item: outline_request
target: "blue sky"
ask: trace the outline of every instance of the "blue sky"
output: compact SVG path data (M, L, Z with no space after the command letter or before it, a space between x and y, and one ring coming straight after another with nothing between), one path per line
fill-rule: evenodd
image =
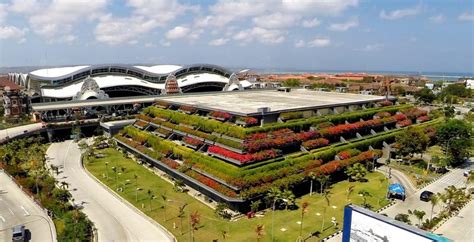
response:
M119 0L0 0L0 67L42 65L61 65L115 63L174 64L209 63L234 67L318 70L373 70L408 71L474 72L474 4L472 0L442 0L420 1L391 0L270 0Z

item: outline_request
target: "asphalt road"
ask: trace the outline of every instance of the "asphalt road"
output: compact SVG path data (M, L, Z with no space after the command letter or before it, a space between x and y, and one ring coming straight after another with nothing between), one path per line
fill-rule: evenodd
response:
M16 225L25 225L25 227L30 233L31 241L49 242L56 241L56 234L54 224L41 207L32 201L3 171L0 171L0 241L12 241L12 235L11 228Z
M69 185L69 189L76 203L84 207L84 211L95 225L98 231L98 241L105 241L173 241L173 237L160 227L113 195L110 191L100 184L94 179L88 175L81 164L80 157L80 151L76 143L69 141L58 143L53 143L46 152L50 163L61 167L61 172L57 178L61 181L66 181Z
M35 123L31 124L15 127L2 130L0 130L0 140L2 140L6 138L6 137L10 137L11 138L24 133L25 131L30 132L35 131L41 129L43 124L41 123Z
M459 242L474 242L474 201L471 201L467 206L462 209L458 215L452 218L435 231L436 234L441 234L444 236L449 238L454 241Z

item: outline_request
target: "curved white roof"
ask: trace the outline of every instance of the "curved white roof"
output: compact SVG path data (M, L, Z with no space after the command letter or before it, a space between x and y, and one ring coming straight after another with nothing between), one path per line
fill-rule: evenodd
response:
M199 74L194 74L186 75L177 79L178 85L179 87L205 82L218 82L227 83L230 79L223 76L215 74L207 73L201 73Z
M139 68L146 71L158 74L167 74L174 71L179 70L177 69L182 68L182 66L176 65L156 65L154 66L136 66L134 67Z
M86 66L82 66L64 67L53 68L41 69L30 72L31 74L48 78L48 77L51 78L57 77L69 74L79 70L83 68L89 67L87 64Z
M164 84L158 84L144 81L133 77L123 76L113 76L109 75L107 76L102 76L93 78L101 89L104 88L118 86L134 85L157 89L164 89ZM74 96L80 91L84 81L80 81L82 82L75 83L71 85L65 86L61 88L41 88L42 96L46 97L57 98L69 98Z

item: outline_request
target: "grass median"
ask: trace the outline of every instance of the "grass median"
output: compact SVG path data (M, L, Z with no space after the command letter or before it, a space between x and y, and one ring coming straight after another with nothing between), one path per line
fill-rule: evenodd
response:
M123 190L117 193L173 233L178 241L190 241L190 214L196 211L200 214L201 220L198 230L194 232L195 241L210 241L214 240L225 241L257 241L256 225L264 225L264 237L259 241L271 241L272 213L267 209L264 216L250 219L244 218L231 222L217 217L213 210L188 194L174 191L174 186L136 162L126 157L120 152L111 148L95 151L104 154L103 158L92 157L85 160L85 166L91 173L105 184L115 191L119 188ZM314 192L312 196L306 195L296 200L299 208L304 201L309 203L308 211L305 215L303 226L303 237L305 238L311 233L320 232L319 237L312 237L306 241L318 241L336 231L331 221L332 216L342 227L343 209L346 204L350 203L359 205L363 204L364 197L359 195L359 191L364 190L371 195L365 197L368 204L375 210L389 203L385 198L388 182L381 173L376 172L367 174L367 182L353 182L343 181L332 185L330 189L329 207L324 196ZM276 210L274 214L274 233L275 241L294 241L300 234L301 209L297 210ZM184 215L179 216L179 207L188 204L184 210ZM348 193L349 187L353 187L352 192ZM323 217L325 222L321 233ZM137 194L136 187L140 188Z

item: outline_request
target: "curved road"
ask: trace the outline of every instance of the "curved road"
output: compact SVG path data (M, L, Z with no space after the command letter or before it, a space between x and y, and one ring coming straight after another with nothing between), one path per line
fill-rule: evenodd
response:
M123 202L115 196L106 188L100 184L85 171L81 163L81 153L77 144L71 141L51 144L46 153L49 158L49 162L60 167L62 172L57 176L58 180L67 182L69 185L69 189L76 203L84 207L84 211L97 228L99 241L174 241L174 238L166 231L133 208Z
M31 241L50 242L56 241L56 232L54 224L42 208L34 202L17 186L3 170L0 170L0 241L12 241L12 235L11 228L16 225L25 225L25 228L30 231Z

